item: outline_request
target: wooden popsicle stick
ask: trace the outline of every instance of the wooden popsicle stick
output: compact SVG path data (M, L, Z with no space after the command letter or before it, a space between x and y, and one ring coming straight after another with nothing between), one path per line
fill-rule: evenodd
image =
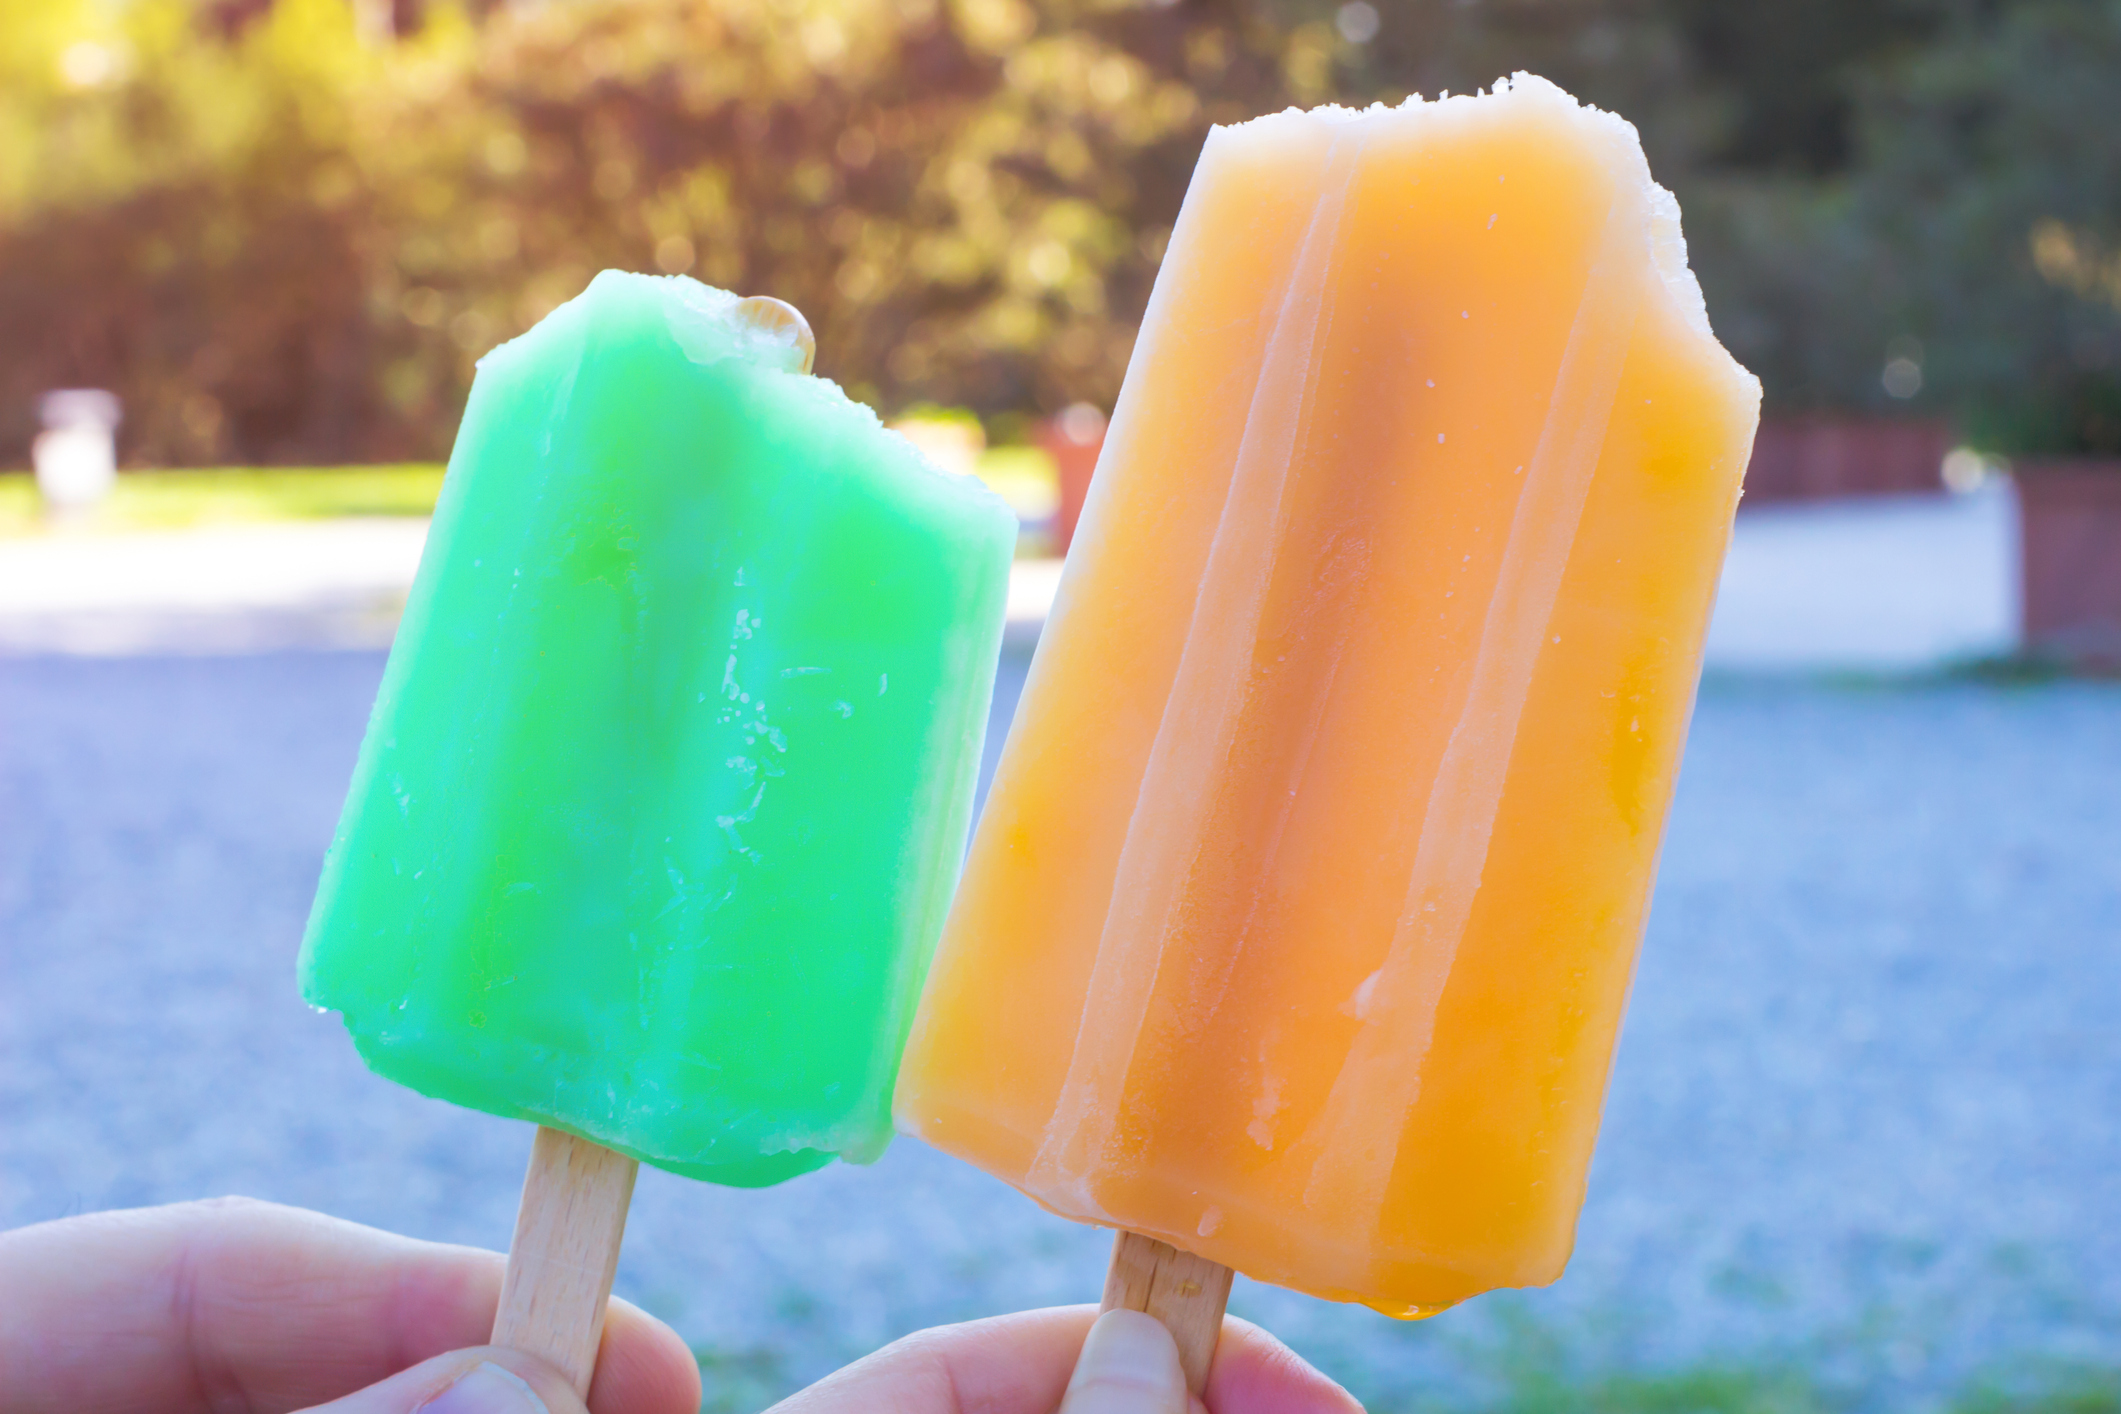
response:
M585 1401L595 1366L638 1163L596 1143L541 1125L536 1132L490 1343L544 1358L562 1371Z
M1145 1312L1163 1324L1175 1337L1189 1392L1202 1395L1220 1333L1233 1278L1232 1269L1141 1234L1121 1230L1116 1236L1100 1311L1123 1309Z

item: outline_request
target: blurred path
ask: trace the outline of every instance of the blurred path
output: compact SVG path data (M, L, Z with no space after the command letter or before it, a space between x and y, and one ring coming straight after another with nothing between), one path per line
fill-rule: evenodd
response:
M146 652L253 652L288 647L388 647L428 531L425 519L377 518L236 524L193 529L102 534L85 529L0 541L0 651L117 655Z
M0 541L0 653L51 652L83 654L256 652L295 647L387 647L426 534L425 521L377 519L232 526L179 532L63 535ZM2018 633L2015 500L2005 485L1961 497L1894 497L1748 510L1738 522L1706 654L1710 667L1746 670L1915 670L2011 651ZM1012 642L1031 642L1050 607L1060 567L1054 560L1018 561L1008 602Z
M29 538L0 538L0 654L62 654L88 656L248 653L293 648L388 648L419 562L429 525L425 519L348 519L215 526L191 530L102 534L86 529ZM1050 605L1059 570L1058 561L1022 561L1013 574L1007 609L1012 635L1034 639Z
M1867 1394L1859 1409L1934 1408L1925 1391L2000 1362L2077 1357L2121 1366L2121 1227L2112 1220L2121 1162L2121 795L2121 685L1831 687L1715 678L1703 690L1573 1268L1554 1289L1490 1297L1415 1326L1241 1282L1234 1303L1386 1408L1422 1407L1554 1353L1599 1369L1714 1359L1798 1361ZM528 1128L428 1101L365 1073L337 1021L299 1004L292 973L302 922L383 660L375 652L0 662L0 1224L229 1191L276 1198L430 1238L505 1246L528 1144ZM1003 1309L1095 1298L1109 1242L917 1143L898 1143L873 1170L837 1166L768 1191L723 1190L643 1170L619 1288L673 1320L705 1353L713 1408L749 1408L909 1328ZM1022 681L1023 656L1005 658L989 755Z
M1747 509L1739 518L1723 577L1706 657L1713 668L1762 670L1914 670L2011 652L2020 632L2016 496L2000 481L1968 495L1881 497Z

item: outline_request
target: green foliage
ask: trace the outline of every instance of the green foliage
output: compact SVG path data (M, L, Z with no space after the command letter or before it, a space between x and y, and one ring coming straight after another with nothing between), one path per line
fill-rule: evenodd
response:
M1967 25L1864 90L1860 118L1865 180L1861 216L1903 271L1906 323L1934 347L1927 371L1935 391L1963 410L1976 436L2003 451L2121 453L2121 143L2121 0L2022 0L1986 22Z
M1396 1414L1548 1414L1851 1414L1860 1410L1916 1407L1941 1409L1946 1414L2121 1414L2121 1371L2092 1369L2047 1370L2011 1378L1978 1378L1950 1397L1911 1400L1907 1392L1884 1389L1861 1392L1828 1389L1800 1366L1708 1364L1661 1372L1563 1375L1548 1369L1516 1374L1499 1397L1483 1401L1415 1404Z
M354 115L347 98L373 75L378 61L359 46L340 0L285 0L231 43L208 31L179 0L144 0L119 10L70 0L30 0L0 9L0 54L27 80L0 93L0 261L0 444L19 448L28 435L33 395L47 387L87 384L120 388L128 405L127 443L152 460L198 463L236 452L262 460L406 455L419 441L378 426L379 403L364 370L384 364L408 343L404 331L366 318L363 252L368 198L346 155Z
M1771 408L1780 412L1830 410L1884 412L1894 408L1879 379L1891 339L1907 336L1894 262L1856 209L1861 192L1848 180L1790 176L1748 177L1717 173L1680 184L1689 253L1719 336L1735 357L1763 380Z
M1980 1381L1951 1404L1951 1414L2121 1414L2121 1371L2092 1369L2051 1373L2032 1379Z
M150 464L435 456L445 449L476 355L575 293L599 267L684 271L732 288L781 295L806 311L819 335L822 369L887 408L934 401L994 417L1111 399L1206 127L1297 103L1471 89L1515 68L1535 68L1640 121L1661 164L1682 164L1701 123L1676 37L1645 0L1407 0L1367 43L1342 34L1340 4L1313 0L576 0L496 10L480 23L438 7L408 40L364 45L344 0L279 0L233 36L177 0L141 0L111 17L85 0L21 0L0 17L0 48L32 82L1 94L0 198L0 456L21 456L34 392L70 383L115 386L126 396L126 459ZM110 57L101 67L68 59L84 43Z
M1685 38L1701 80L1722 95L1721 120L1707 155L1718 168L1774 175L1830 176L1846 171L1854 156L1855 90L1866 74L1933 38L1952 14L1951 0L1784 0L1774 5L1731 4L1726 0L1667 0L1663 8Z
M2121 454L2121 144L2121 4L2113 0L2021 0L1962 17L1930 42L1852 79L1853 156L1843 173L1827 179L1740 180L1715 175L1680 187L1704 284L1721 330L1782 406L1893 407L1879 373L1890 358L1907 357L1921 369L1919 409L1954 414L1980 445L2002 452Z
M778 1352L762 1348L728 1351L710 1347L696 1347L694 1353L702 1374L702 1414L749 1414L791 1393L791 1383Z
M1108 406L1206 127L1296 103L1395 101L1411 92L1466 91L1529 68L1636 122L1659 176L1678 191L1714 322L1778 406L1955 414L1998 451L2121 449L2121 0L1811 0L1771 8L1692 0L1388 0L1146 0L572 0L460 10L435 0L405 38L364 40L347 0L277 0L216 11L199 0L17 0L0 7L0 463L24 460L38 391L85 383L122 392L128 464L287 463L437 457L445 451L477 356L575 293L599 267L675 271L798 304L818 333L822 369L887 410L933 402L1009 425L1080 399ZM1887 389L1880 373L1896 357L1920 370L1920 393Z
M281 0L231 40L174 0L140 0L105 34L70 0L28 0L8 11L5 51L16 68L46 77L0 99L0 171L27 173L0 205L0 448L24 444L30 395L54 384L115 385L126 395L128 458L152 462L437 454L447 442L476 354L527 326L605 267L691 272L722 286L783 296L806 311L819 335L823 370L890 406L921 399L993 410L1111 400L1196 149L1211 119L1245 117L1282 99L1281 35L1232 12L991 0L614 0L504 9L478 25L438 10L413 40L364 46L343 0ZM68 68L82 43L113 58Z
M1666 1374L1609 1375L1582 1382L1547 1380L1519 1390L1494 1408L1493 1414L1825 1414L1838 1407L1823 1396L1801 1375L1795 1372L1703 1367Z

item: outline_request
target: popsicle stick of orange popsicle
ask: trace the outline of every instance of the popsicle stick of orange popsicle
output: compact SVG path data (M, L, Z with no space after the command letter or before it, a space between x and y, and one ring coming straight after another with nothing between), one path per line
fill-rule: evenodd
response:
M1116 1236L1100 1311L1123 1309L1144 1312L1161 1322L1173 1336L1190 1393L1202 1395L1219 1337L1234 1274L1232 1269L1140 1234L1121 1230Z

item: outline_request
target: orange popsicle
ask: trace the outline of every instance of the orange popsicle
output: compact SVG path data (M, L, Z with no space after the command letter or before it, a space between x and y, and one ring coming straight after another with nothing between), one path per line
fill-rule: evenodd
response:
M1411 1317L1492 1288L1551 1282L1566 1264L1760 391L1715 340L1686 262L1676 202L1652 181L1632 126L1523 74L1489 94L1384 108L1287 112L1211 133L1148 308L1085 514L930 977L896 1093L899 1126L1012 1182L1057 1213L1144 1233L1265 1280Z

